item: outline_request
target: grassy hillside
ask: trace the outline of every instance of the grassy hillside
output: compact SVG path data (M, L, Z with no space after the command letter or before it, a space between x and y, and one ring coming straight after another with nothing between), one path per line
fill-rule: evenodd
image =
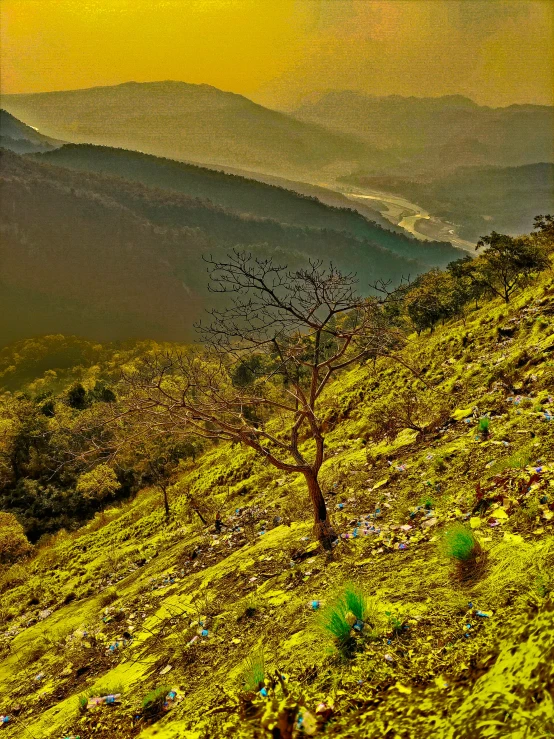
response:
M476 240L491 230L516 235L527 231L535 213L549 211L554 200L554 164L544 162L517 167L468 167L460 168L449 174L432 179L418 179L353 175L342 179L349 183L398 193L423 205L435 215L447 219L454 224L465 239Z
M105 510L85 527L41 543L33 558L1 572L3 661L0 670L0 710L12 717L3 730L6 736L190 739L213 737L385 737L485 739L501 736L539 738L554 732L554 457L554 397L554 285L548 272L507 306L494 300L425 336L411 336L403 357L419 368L433 392L425 390L397 364L362 365L337 377L326 394L327 456L321 476L340 542L329 559L314 545L302 481L274 471L242 449L223 444L210 448L198 461L186 460L171 493L172 520L165 523L158 489L145 487L132 502ZM322 626L350 581L350 610L357 610L356 587L367 597L362 629L341 657L328 630ZM387 437L383 415L407 390L422 395L427 434L404 429ZM27 367L20 380L30 396L56 386L52 373L41 376L43 356L20 344L11 363L5 353L3 367ZM91 383L98 372L121 361L121 352L93 355L63 383L79 378ZM455 523L481 552L471 569L455 558ZM210 521L218 510L227 526L221 533L199 521L187 492ZM120 703L84 709L88 697L120 693ZM156 709L156 689L163 699L173 689L177 695L166 711Z
M3 105L9 112L47 134L77 143L90 143L133 149L164 157L239 167L282 174L319 170L327 167L344 169L346 163L363 159L365 146L351 136L331 132L317 124L301 122L286 114L270 110L254 103L243 96L219 90L211 86L167 81L147 83L128 82L120 85L80 90L3 96Z
M103 340L146 338L181 341L190 339L193 322L202 314L206 292L206 274L202 255L224 253L238 245L254 249L257 255L272 254L293 267L315 257L333 261L344 270L357 272L363 287L379 278L397 280L401 274L417 274L455 259L459 252L448 244L432 243L425 245L367 222L355 213L335 210L293 194L259 185L262 199L256 215L242 211L253 198L258 185L246 186L238 177L225 180L229 187L237 180L239 192L246 192L235 211L172 189L145 186L139 182L92 172L73 171L4 152L1 171L2 263L0 302L0 343L34 335L59 332ZM166 187L175 187L171 166L129 157L131 164L138 161L145 180L153 170ZM206 182L205 191L209 191L212 174L200 169L188 187L192 191L199 178ZM258 214L270 211L275 193L276 219L263 218ZM119 154L100 152L106 162ZM289 221L279 222L288 208ZM307 225L294 224L307 218ZM171 177L164 176L168 166Z

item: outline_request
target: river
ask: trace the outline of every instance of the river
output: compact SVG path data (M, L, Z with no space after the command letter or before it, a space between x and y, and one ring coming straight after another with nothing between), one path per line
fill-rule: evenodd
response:
M389 222L402 228L419 240L449 241L455 246L471 252L475 251L475 244L463 239L457 235L454 225L428 213L425 209L411 202L400 196L373 190L359 190L355 192L347 191L340 192L346 197L355 202L371 200L373 205Z

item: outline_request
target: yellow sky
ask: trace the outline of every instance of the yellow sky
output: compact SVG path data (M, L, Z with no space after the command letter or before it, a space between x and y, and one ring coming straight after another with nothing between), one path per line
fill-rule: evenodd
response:
M207 84L244 94L273 107L293 105L309 94L330 89L357 89L371 94L434 95L461 93L487 105L505 105L515 102L553 103L553 28L554 4L549 0L0 0L2 52L1 80L3 93L71 89L124 82L171 79Z

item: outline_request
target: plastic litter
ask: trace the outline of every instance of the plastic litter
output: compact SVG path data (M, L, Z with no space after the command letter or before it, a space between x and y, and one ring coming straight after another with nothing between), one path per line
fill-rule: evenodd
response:
M121 702L121 694L106 695L108 696L95 697L89 698L87 706L89 708L94 707L100 705L112 705Z
M267 697L268 695L268 693L267 688L263 687L259 692L262 697Z
M209 633L208 629L203 629L201 633L201 636L206 637L210 634Z
M314 610L318 610L319 609L321 605L321 601L317 600L313 600L309 602L310 607Z
M171 708L177 697L177 692L173 690L171 690L166 696L165 700L162 707L163 711L167 711Z
M10 716L8 715L1 715L0 718L0 725L2 725L7 724L10 720Z

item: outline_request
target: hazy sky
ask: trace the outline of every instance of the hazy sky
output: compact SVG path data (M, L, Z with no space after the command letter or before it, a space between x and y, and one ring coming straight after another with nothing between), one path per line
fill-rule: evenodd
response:
M2 53L1 78L3 92L31 92L115 84L129 80L144 81L170 79L209 84L246 95L262 103L278 107L292 106L308 95L330 89L354 89L377 95L396 94L426 96L462 93L485 105L506 105L514 102L553 103L553 30L554 4L549 0L0 0Z

